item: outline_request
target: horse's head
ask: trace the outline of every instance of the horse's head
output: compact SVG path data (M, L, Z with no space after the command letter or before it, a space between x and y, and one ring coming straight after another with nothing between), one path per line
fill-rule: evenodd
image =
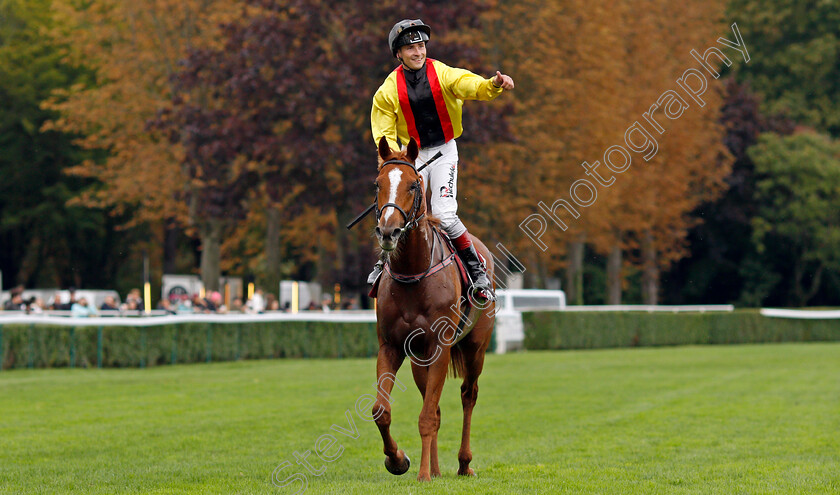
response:
M425 212L425 204L422 180L415 168L414 164L419 153L418 145L412 137L405 151L395 152L390 149L386 138L382 137L379 143L378 149L380 161L378 175L375 182L377 201L376 205L377 223L375 233L382 250L388 252L393 251L402 235L415 226Z

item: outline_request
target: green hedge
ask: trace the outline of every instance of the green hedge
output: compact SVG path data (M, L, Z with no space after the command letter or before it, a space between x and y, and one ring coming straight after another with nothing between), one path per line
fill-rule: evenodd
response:
M165 364L289 357L294 358L316 357L321 358L368 357L375 355L378 345L374 323L286 322L267 322L263 323L190 323L149 327L82 327L76 328L37 324L9 324L0 326L0 361L3 369L33 367L139 367Z
M541 350L673 345L723 344L778 342L840 341L840 320L800 320L764 317L756 310L737 310L733 312L688 313L607 312L537 312L523 313L526 349Z
M379 348L373 323L289 322L266 322L262 323L189 323L142 328L134 327L86 327L74 328L50 325L10 324L0 326L0 363L3 369L33 367L140 367L166 364L272 358L318 358L373 357ZM723 313L563 312L539 312L523 313L526 349L572 349L643 346L777 342L840 341L840 320L798 320L762 317L755 309Z

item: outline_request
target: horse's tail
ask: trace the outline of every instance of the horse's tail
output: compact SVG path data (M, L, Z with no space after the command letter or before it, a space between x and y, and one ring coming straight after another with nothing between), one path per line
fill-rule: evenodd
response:
M450 369L453 377L457 378L465 376L466 368L465 357L463 351L460 346L460 342L450 347Z

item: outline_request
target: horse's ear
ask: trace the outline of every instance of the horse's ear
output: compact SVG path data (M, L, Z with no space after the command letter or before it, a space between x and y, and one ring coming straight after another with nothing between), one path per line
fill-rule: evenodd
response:
M411 137L407 147L407 157L411 163L415 161L419 154L419 148L415 139Z
M387 138L383 135L378 144L378 151L380 159L384 161L392 154L392 152L389 146Z

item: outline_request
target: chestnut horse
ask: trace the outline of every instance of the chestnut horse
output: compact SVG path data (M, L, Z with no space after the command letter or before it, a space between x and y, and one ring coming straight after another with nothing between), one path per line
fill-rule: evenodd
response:
M401 475L409 469L410 461L390 434L391 414L390 395L396 380L395 375L406 357L410 357L413 378L424 400L418 423L422 450L418 480L427 481L439 476L437 437L441 419L439 404L448 368L452 367L453 375L463 377L461 388L463 419L461 446L458 455L460 475L475 475L471 463L470 434L471 417L478 393L478 380L494 326L495 302L481 300L477 302L463 294L457 266L452 262L455 255L445 248L437 228L438 221L427 214L424 184L414 165L419 153L417 143L412 138L405 151L393 153L384 137L378 147L380 162L376 186L377 239L386 263L378 288L377 329L379 344L377 363L378 392L372 413L384 441L385 465L391 474ZM473 236L472 241L486 261L488 277L493 280L492 258L482 242Z

